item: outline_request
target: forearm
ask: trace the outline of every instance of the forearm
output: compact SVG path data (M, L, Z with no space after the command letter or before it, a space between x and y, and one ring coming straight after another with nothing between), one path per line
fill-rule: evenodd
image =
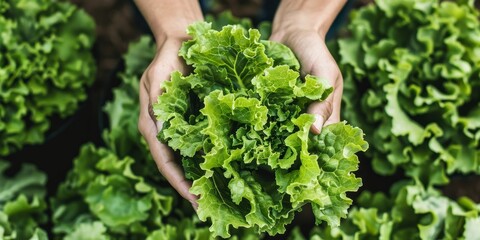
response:
M198 1L194 0L134 0L137 6L149 25L155 37L157 44L161 45L166 39L171 38L185 39L188 38L186 31L187 26L194 22L203 20L203 16Z
M293 30L315 30L324 38L331 25L338 14L347 1L348 0L282 0L279 6L274 19L272 32L275 34L279 34Z

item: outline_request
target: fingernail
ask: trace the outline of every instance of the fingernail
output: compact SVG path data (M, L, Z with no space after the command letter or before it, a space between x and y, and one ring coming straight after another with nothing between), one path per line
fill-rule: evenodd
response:
M317 134L321 132L324 122L324 120L323 116L316 114L315 117L315 123L314 121L313 126L315 129Z

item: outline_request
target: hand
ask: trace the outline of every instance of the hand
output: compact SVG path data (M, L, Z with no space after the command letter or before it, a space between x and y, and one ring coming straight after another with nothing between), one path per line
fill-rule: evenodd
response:
M150 27L157 43L157 53L154 59L142 76L140 90L140 112L138 126L139 130L148 143L150 151L155 161L160 172L182 197L190 201L195 209L197 208L197 197L189 192L192 183L187 181L181 168L176 162L172 151L168 146L159 142L157 135L162 126L153 115L152 104L157 102L157 98L161 93L161 83L170 79L170 73L176 69L184 74L187 72L185 64L177 55L183 41L189 38L185 31L190 24L194 22L203 20L202 12L198 1L184 0L134 0L134 1Z
M307 0L282 0L276 13L272 27L272 33L270 40L282 43L290 47L300 62L302 75L310 74L327 79L333 88L333 92L325 101L312 103L308 109L308 113L316 115L316 120L310 130L315 134L319 134L323 126L334 123L339 122L340 118L341 99L343 91L343 77L334 59L327 48L325 42L325 36L332 23L346 2L346 0L317 0L313 1Z
M299 29L292 28L292 30L285 32L281 31L272 33L270 40L279 42L284 44L291 48L299 60L301 65L301 72L302 76L309 74L327 79L330 83L334 90L330 96L325 101L312 103L308 109L308 113L315 114L316 120L310 130L317 135L321 132L322 127L340 121L340 115L341 101L343 90L343 80L342 75L334 59L327 48L323 37L318 31L314 30L298 28Z
M170 73L175 70L181 71L184 75L187 71L187 67L177 54L184 39L178 38L174 39L166 39L163 43L158 45L156 56L144 73L140 82L140 112L138 126L140 132L146 140L149 146L150 151L160 172L182 197L190 201L195 209L197 208L197 197L189 192L191 183L185 179L184 174L181 167L177 164L172 151L168 146L162 143L157 139L157 135L163 124L156 120L155 116L153 115L152 104L156 103L158 97L161 93L161 83L170 79Z

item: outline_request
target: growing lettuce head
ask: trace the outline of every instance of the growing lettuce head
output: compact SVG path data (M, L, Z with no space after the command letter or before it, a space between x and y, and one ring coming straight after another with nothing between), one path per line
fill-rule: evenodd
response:
M219 31L211 29L210 23L201 22L191 25L187 31L193 38L183 44L180 54L193 69L191 75L185 76L178 72L172 73L171 81L165 81L164 91L154 109L158 119L164 122L159 138L180 153L186 176L193 181L191 192L200 196L198 214L201 220L212 219L210 230L216 235L228 238L230 228L253 228L273 235L285 232L285 225L291 222L295 213L306 204L311 204L317 223L324 221L337 226L341 217L345 217L351 201L346 195L346 191L355 191L361 186L361 180L351 173L358 168L357 151L365 151L368 145L363 139L363 132L342 122L325 127L320 135L312 135L309 130L315 119L313 115L305 113L307 106L314 101L323 101L332 91L326 80L313 76L300 77L298 61L289 48L278 43L260 40L260 32L254 29L247 30L239 25L227 25Z

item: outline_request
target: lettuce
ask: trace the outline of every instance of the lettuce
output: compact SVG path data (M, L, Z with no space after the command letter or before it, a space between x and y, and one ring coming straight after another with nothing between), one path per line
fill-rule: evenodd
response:
M45 231L41 228L47 221L45 195L46 190L45 186L46 182L46 175L35 168L34 166L27 164L22 165L21 169L12 176L6 173L12 172L7 161L0 160L0 239L11 240L17 239L44 240L48 239Z
M172 210L172 190L164 188L148 181L145 177L137 175L132 169L135 160L130 157L120 158L108 149L100 148L88 144L82 147L79 155L74 162L74 169L69 173L65 182L60 185L56 197L52 202L54 228L54 232L59 235L68 234L74 231L79 231L83 228L96 228L99 234L104 234L105 230L94 221L99 221L107 227L109 233L113 236L129 236L133 239L141 239L162 224L162 218Z
M0 156L5 156L20 149L27 144L37 144L44 141L44 134L50 127L50 120L54 118L63 118L74 113L80 102L86 99L86 87L92 83L95 73L95 65L91 51L94 40L94 22L84 11L80 10L70 3L61 1L39 0L8 0L0 2L0 128Z
M296 212L301 210L304 205L311 204L318 223L325 221L334 226L338 225L341 217L345 217L352 201L346 195L346 191L357 191L362 181L352 173L359 167L356 152L366 150L368 145L363 139L362 131L343 122L325 127L320 135L312 135L309 130L315 119L313 115L306 114L305 110L310 102L324 100L332 91L326 80L310 75L300 78L298 61L289 48L278 43L260 40L260 32L255 29L247 30L240 25L226 25L219 31L212 29L210 23L200 22L190 26L187 31L193 40L185 41L179 53L188 64L193 66L193 73L185 77L178 72L172 73L171 80L164 83L164 92L154 106L154 112L164 124L158 138L180 153L186 176L193 180L192 193L199 195L198 217L203 221L212 220L210 230L215 236L230 237L230 228L252 228L259 232L267 232L271 235L285 232L285 225L291 222Z
M338 41L337 56L345 80L344 95L344 117L352 123L359 126L365 131L368 141L373 146L368 153L373 160L373 167L377 173L384 175L395 173L397 168L401 167L407 175L426 184L444 184L448 182L447 174L464 173L480 173L480 94L480 29L479 12L473 5L473 1L448 1L378 0L373 4L353 12L349 26L350 36Z
M367 191L363 192L360 196L355 207L349 213L348 217L339 228L317 228L312 231L310 240L319 237L326 239L420 239L424 240L433 239L478 239L478 225L472 226L480 221L480 205L473 203L470 199L463 197L456 201L449 199L433 188L426 188L421 184L408 181L401 181L391 187L390 197L383 193L377 193L373 194ZM306 239L296 232L297 239Z
M382 193L372 194L364 191L358 200L358 206L350 211L348 221L345 222L336 233L345 239L350 238L365 239L369 238L384 239L474 239L479 235L474 235L478 230L471 225L480 222L480 205L473 203L470 199L463 197L456 201L451 200L444 196L438 191L432 188L426 188L419 183L403 182L399 182L391 188L391 198Z
M196 217L190 203L182 199L163 179L137 129L139 107L138 102L139 79L143 72L154 57L155 47L151 37L144 36L130 46L125 56L125 69L119 75L122 83L113 90L113 99L106 104L104 108L108 118L109 126L103 133L104 147L98 147L88 143L82 147L67 178L60 186L56 195L52 198L53 220L53 232L56 239L106 240L111 239L170 239L189 240L193 239L204 240L214 239L207 226ZM262 237L249 230L235 232L232 239L259 239Z

